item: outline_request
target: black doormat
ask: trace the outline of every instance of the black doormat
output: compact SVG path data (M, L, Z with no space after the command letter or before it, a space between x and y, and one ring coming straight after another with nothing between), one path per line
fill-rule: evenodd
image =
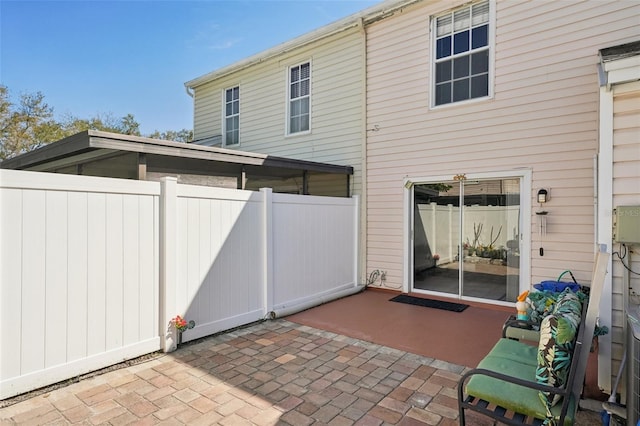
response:
M389 300L396 302L414 305L434 308L457 312L461 312L465 310L469 305L457 303L443 301L431 299L422 298L411 296L405 294L401 294Z

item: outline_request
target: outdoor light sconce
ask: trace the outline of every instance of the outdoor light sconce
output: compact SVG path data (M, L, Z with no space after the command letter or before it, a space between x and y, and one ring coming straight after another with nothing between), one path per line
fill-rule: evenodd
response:
M548 211L541 210L541 211L536 212L539 235L543 238L546 234L547 230L547 219ZM541 205L549 201L549 190L542 188L538 190L537 197L537 202ZM543 248L541 246L540 251L540 255L543 256L544 254Z
M547 202L549 199L549 194L547 190L545 189L540 189L537 194L538 203L542 204Z

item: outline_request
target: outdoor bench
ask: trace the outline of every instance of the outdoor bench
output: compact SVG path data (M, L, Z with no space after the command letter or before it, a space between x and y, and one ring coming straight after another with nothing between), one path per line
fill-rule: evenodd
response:
M605 253L598 253L588 299L578 307L575 303L577 297L566 296L566 306L563 299L541 323L539 342L534 345L506 337L501 338L475 368L465 373L459 381L458 400L460 424L466 425L466 411L473 411L510 425L532 424L537 425L573 425L577 411L601 293L609 255ZM506 327L503 333L507 334Z

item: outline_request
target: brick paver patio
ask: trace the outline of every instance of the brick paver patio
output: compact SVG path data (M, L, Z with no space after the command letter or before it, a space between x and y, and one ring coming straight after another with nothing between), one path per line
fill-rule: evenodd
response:
M137 425L165 424L170 425L311 425L453 425L458 424L456 385L463 367L297 324L281 319L261 323L184 345L178 350L139 364L95 376L0 409L0 424L36 425L40 424ZM479 425L492 424L486 419L472 417L469 423Z

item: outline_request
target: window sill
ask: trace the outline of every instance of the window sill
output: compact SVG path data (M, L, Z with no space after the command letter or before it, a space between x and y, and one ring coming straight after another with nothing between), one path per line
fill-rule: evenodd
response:
M493 95L482 97L461 101L448 103L441 105L431 105L429 109L432 110L437 110L455 107L460 106L464 106L482 102L486 102L494 99Z
M310 130L308 131L299 132L293 133L289 133L285 134L285 138L294 138L296 137L309 135L313 132Z

